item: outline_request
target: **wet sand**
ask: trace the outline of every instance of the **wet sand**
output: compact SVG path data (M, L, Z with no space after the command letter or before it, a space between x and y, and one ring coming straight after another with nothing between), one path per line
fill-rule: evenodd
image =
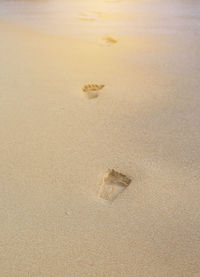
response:
M200 111L199 107L200 95L199 63L200 41L194 32L178 33L136 33L131 37L127 33L113 34L118 43L109 46L99 45L99 36L84 36L57 34L49 34L18 24L11 23L1 20L0 25L1 40L0 49L0 194L0 220L1 224L0 237L0 275L9 277L40 276L76 277L80 276L131 277L197 277L200 273L200 220L199 216L200 204L199 170L200 166ZM107 201L98 197L98 191L107 168L113 168L131 177L132 183L113 201ZM83 94L82 87L90 83L106 85L95 99L89 99Z

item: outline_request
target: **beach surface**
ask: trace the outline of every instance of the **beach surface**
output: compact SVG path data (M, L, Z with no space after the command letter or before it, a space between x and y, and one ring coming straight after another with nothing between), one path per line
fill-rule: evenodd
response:
M200 276L200 109L200 21L197 15L199 4L195 1L176 1L170 4L167 14L165 1L154 1L158 6L152 6L152 1L125 1L115 2L97 1L72 4L70 16L66 19L54 10L45 14L43 22L40 8L36 9L36 15L26 16L26 1L0 1L0 204L0 276L5 277L185 277ZM118 170L132 179L131 184L113 201L102 200L98 195L99 188L108 168ZM89 99L82 89L83 85L92 84L105 85L98 93L98 97ZM55 7L55 1L50 1L53 6L48 6L49 1L35 1L46 7ZM106 36L114 39L115 43L103 40ZM52 14L64 19L52 21ZM17 2L23 11L16 10Z

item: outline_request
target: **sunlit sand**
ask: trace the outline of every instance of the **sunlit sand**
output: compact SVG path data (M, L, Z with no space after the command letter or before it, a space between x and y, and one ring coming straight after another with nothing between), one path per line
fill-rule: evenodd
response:
M0 277L176 277L200 277L200 221L199 217L200 203L199 175L200 171L200 80L199 75L200 61L199 14L200 6L198 1L166 1L162 0L124 1L87 0L7 1L1 0L0 5L0 196Z

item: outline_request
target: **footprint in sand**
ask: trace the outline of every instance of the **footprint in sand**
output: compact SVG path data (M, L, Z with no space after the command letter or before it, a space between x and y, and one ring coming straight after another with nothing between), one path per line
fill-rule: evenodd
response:
M104 37L100 40L99 45L104 46L110 46L117 43L117 40L109 36L105 37Z
M79 19L89 21L94 21L98 19L102 14L101 12L95 11L90 11L92 12L81 13L78 17Z
M103 181L100 187L99 193L99 197L103 198L103 199L112 201L112 200L116 199L118 195L124 191L129 185L131 183L131 179L125 175L113 169L109 169L105 175L103 179Z
M82 89L85 94L86 94L89 99L96 98L98 97L99 93L100 90L104 88L105 85L89 84L87 85L85 85Z

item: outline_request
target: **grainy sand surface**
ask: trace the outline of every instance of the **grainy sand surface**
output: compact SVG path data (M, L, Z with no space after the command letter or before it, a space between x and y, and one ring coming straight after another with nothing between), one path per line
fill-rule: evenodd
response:
M198 32L191 30L176 32L136 32L130 36L127 32L113 33L117 42L109 47L99 46L100 32L96 35L58 34L45 32L21 23L11 23L3 19L0 23L0 199L0 276L5 277L167 277L200 277L200 100L200 41ZM107 168L113 168L133 178L131 184L113 201L106 201L98 197L98 191ZM88 83L105 84L97 98L89 99L83 94L82 87Z

